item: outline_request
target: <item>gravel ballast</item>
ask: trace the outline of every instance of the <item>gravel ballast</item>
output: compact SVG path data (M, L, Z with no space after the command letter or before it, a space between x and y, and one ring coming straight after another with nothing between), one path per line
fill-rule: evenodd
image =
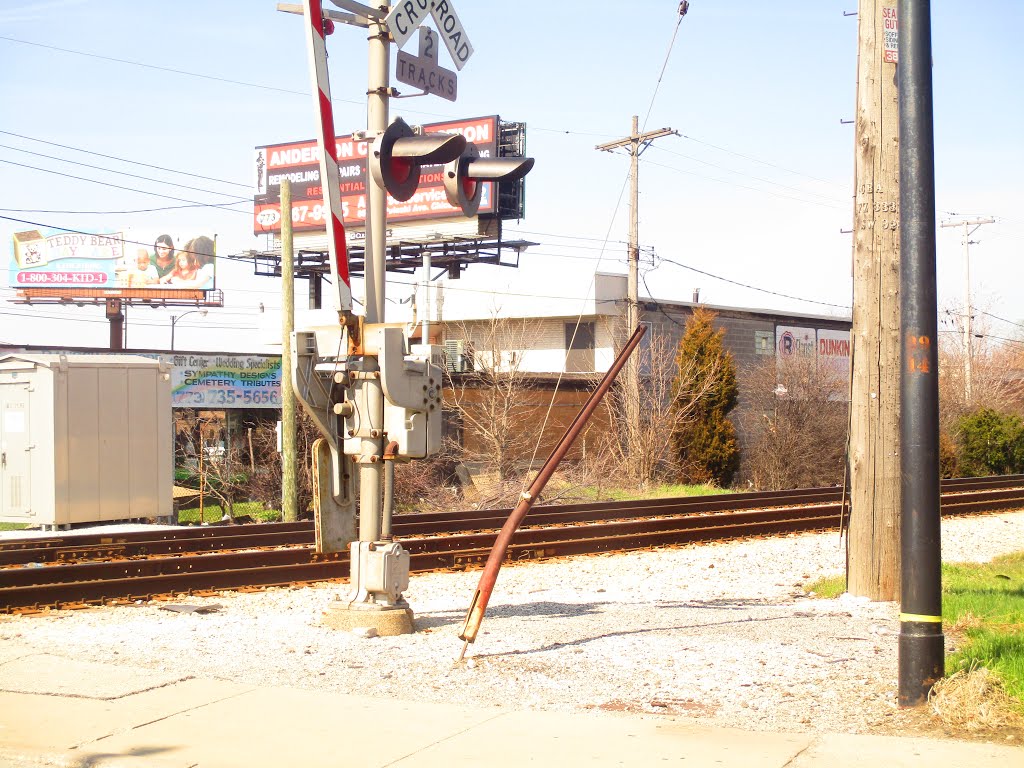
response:
M220 606L217 611L181 613L161 609L159 603L0 617L0 644L69 658L129 665L178 675L457 704L570 711L595 709L677 715L720 726L803 732L889 732L900 723L896 699L898 606L851 598L817 599L806 597L802 585L817 578L842 573L845 555L837 533L805 534L503 566L480 635L462 664L453 663L463 645L457 636L481 572L413 574L406 595L416 615L416 634L393 637L366 637L364 633L330 630L320 624L322 613L346 583L180 599L189 605ZM943 520L944 561L986 561L1002 553L1024 550L1024 512Z

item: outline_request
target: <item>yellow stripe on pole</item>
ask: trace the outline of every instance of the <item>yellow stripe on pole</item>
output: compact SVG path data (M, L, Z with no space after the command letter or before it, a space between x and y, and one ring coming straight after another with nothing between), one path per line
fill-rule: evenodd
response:
M940 616L922 615L918 614L900 613L900 622L914 622L937 623L942 623L942 617Z

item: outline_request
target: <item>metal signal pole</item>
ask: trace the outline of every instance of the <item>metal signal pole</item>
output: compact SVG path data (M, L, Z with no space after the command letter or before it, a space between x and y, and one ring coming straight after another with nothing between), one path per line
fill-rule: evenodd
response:
M900 28L898 80L899 101L901 246L900 283L902 337L901 378L901 567L898 700L901 707L924 703L932 686L944 675L944 637L942 632L938 382L933 111L931 65L930 3L926 0L900 0L897 8Z

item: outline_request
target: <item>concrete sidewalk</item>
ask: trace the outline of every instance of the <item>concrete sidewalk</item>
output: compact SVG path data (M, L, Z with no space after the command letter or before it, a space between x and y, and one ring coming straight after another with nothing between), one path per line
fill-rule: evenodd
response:
M648 766L664 764L746 768L838 768L884 764L889 768L927 765L931 768L1020 768L1024 763L1024 749L975 743L875 736L776 734L697 726L669 717L596 713L572 714L506 709L477 709L284 688L264 688L78 660L9 646L0 647L0 766L73 766L77 768L178 768L318 766L412 766L429 768L458 765L501 766Z

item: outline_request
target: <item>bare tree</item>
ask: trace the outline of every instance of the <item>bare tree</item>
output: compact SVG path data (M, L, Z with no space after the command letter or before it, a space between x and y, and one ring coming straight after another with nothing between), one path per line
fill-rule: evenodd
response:
M265 508L279 510L282 498L282 455L278 449L278 433L272 425L254 427L252 434L252 466L246 491L250 500L261 502ZM296 469L297 507L300 517L311 510L313 491L312 464L312 443L321 436L309 415L300 410L298 415L297 426L296 453L298 464Z
M664 478L679 476L678 459L670 449L673 434L695 417L695 406L712 388L715 376L686 376L699 383L692 406L686 407L672 407L673 384L680 372L676 360L676 341L669 334L659 333L652 328L634 354L639 355L640 381L638 420L632 421L626 417L625 399L628 395L626 387L615 386L607 396L618 440L609 442L608 449L618 468L617 472L642 489ZM611 332L619 339L625 339L625 323L618 322ZM697 362L690 360L683 365L695 366Z
M745 479L761 490L778 490L790 488L835 485L842 481L849 419L848 380L845 371L813 355L795 355L790 357L768 360L745 377L744 395L749 404L743 419L743 430L748 442L743 446Z
M941 431L956 440L957 425L962 417L980 408L989 407L1001 412L1024 414L1024 402L1021 373L1024 362L1024 344L1011 340L1005 342L992 339L984 313L979 310L974 322L974 335L971 345L971 395L968 401L965 372L967 354L962 331L963 313L954 309L940 312L941 329L951 332L940 334L939 357L939 394Z
M501 482L514 477L519 464L532 456L540 430L538 416L539 401L523 362L533 348L540 324L527 319L505 319L494 316L485 322L449 324L448 337L461 336L466 343L467 370L448 377L450 397L446 399L445 405L461 425L464 436L462 455L465 460L479 463L497 474Z

